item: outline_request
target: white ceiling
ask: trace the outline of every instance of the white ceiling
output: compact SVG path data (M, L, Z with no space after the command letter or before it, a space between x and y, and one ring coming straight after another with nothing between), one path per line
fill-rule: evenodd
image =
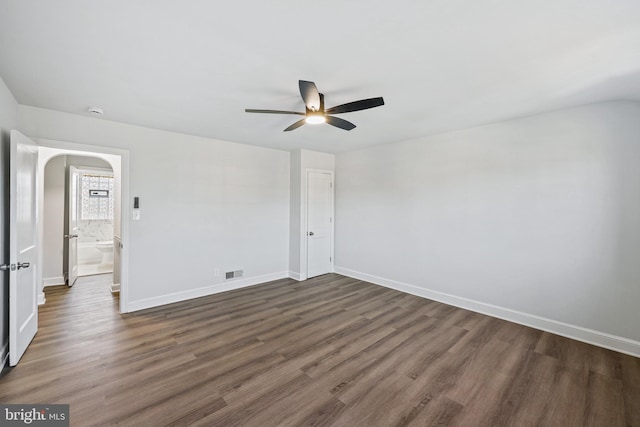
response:
M640 0L506 0L336 1L253 0L230 2L215 1L123 0L98 1L76 0L0 0L0 75L19 103L83 115L89 105L105 109L104 119L226 140L285 149L302 148L330 152L356 149L586 103L617 99L640 100ZM299 79L312 80L325 95L327 107L363 98L384 96L386 106L339 116L358 125L350 133L327 125L308 125L291 132L281 131L300 117L244 113L245 107L304 111L297 84Z

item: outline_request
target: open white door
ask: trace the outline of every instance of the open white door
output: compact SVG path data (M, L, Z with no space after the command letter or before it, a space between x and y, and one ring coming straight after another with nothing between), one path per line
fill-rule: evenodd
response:
M36 278L37 243L36 184L38 149L36 144L28 138L13 129L11 133L10 164L10 252L9 307L9 364L15 367L37 332L38 320Z
M309 171L307 175L307 278L313 277L332 272L332 239L333 191L332 174L323 172Z
M68 233L64 236L68 241L68 259L67 270L68 286L73 286L78 276L78 256L77 249L78 227L78 210L79 173L76 167L70 165L68 173Z

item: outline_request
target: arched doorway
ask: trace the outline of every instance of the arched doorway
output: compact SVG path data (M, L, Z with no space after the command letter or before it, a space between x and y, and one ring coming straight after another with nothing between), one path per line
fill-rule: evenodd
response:
M125 213L129 205L127 200L128 192L128 151L103 147L98 147L48 140L38 140L39 148L37 195L39 219L38 232L41 242L45 240L45 234L58 234L56 248L64 256L64 249L60 249L60 245L64 236L60 234L59 229L53 230L46 228L48 216L45 212L45 176L47 166L56 162L66 165L60 170L65 170L70 164L67 159L75 160L84 159L85 166L107 166L102 169L109 169L113 172L114 185L113 228L114 242L118 242L118 248L114 247L114 256L117 251L118 263L114 262L114 273L119 279L111 288L111 292L120 292L119 309L121 313L127 312L128 257L122 242L126 242L128 238L128 224ZM41 296L44 301L44 294L42 290L46 285L55 284L44 279L51 279L59 282L65 278L61 262L48 250L47 255L53 255L52 258L45 257L45 247L41 244L37 282L41 287ZM56 263L61 274L46 277L44 267ZM61 215L59 210L56 215L64 220L64 210Z

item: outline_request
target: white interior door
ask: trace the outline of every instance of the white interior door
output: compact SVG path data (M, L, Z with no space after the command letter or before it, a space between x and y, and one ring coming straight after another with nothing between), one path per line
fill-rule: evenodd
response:
M78 206L79 178L79 173L76 167L70 165L68 173L68 233L64 238L68 240L67 249L68 252L67 261L68 286L73 286L78 276L78 254L77 249L78 227L78 215L79 211Z
M36 333L38 322L36 277L37 243L36 184L38 149L35 143L17 131L11 130L10 146L10 244L9 251L10 255L9 304L9 364L15 366L26 350Z
M332 242L333 226L332 222L333 210L333 183L332 174L324 172L308 171L307 176L307 278L313 277L332 272Z

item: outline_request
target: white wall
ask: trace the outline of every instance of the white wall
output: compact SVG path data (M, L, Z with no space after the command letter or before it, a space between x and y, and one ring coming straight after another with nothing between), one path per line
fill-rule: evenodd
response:
M42 270L44 286L60 284L64 284L63 268L64 221L65 199L65 180L66 156L59 156L50 160L46 165L44 171L43 224L43 259Z
M211 293L235 287L283 277L288 274L289 212L289 152L261 148L157 130L26 106L18 106L18 121L27 136L118 148L128 150L130 158L129 195L140 197L141 221L131 221L130 217L122 220L129 222L129 242L123 242L129 251L129 309L133 310ZM222 276L214 277L215 267L222 272L243 269L245 280L226 282Z
M92 168L111 169L109 163L102 159L95 157L78 156L74 155L65 156L67 166L75 166L79 168Z
M291 153L291 175L290 179L291 193L290 203L291 207L290 227L289 266L291 277L297 280L305 280L307 276L306 218L307 180L307 170L335 171L335 155L327 153L305 150L297 150Z
M291 152L290 163L290 219L289 242L289 269L291 277L297 280L301 280L300 252L301 242L301 233L303 232L301 228L301 184L302 180L301 169L301 150L295 150Z
M9 138L10 130L16 128L17 124L17 102L1 78L0 79L0 213L0 264L9 263L9 250L8 246L9 238L9 213L8 209L9 193L8 181L9 177ZM0 370L8 353L8 308L9 296L8 298L9 285L8 274L5 272L0 272Z
M337 155L336 176L336 270L415 293L530 324L630 352L640 352L640 261L640 166L640 103L612 102L555 112L436 136Z

